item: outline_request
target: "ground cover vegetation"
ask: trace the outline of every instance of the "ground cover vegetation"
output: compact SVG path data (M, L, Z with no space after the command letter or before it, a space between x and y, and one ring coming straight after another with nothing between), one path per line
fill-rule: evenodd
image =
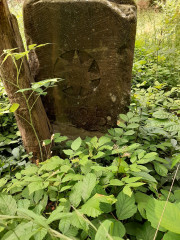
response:
M108 133L99 138L95 137L83 139L78 138L73 141L58 133L52 135L51 139L46 139L41 143L47 154L47 160L42 163L31 164L26 153L23 148L21 139L13 115L14 107L10 106L2 84L0 86L0 169L1 176L0 181L0 239L5 240L28 239L32 240L51 239L78 239L83 240L87 239L102 240L106 239L117 240L125 239L134 240L180 240L180 173L179 169L180 155L180 106L179 65L179 46L180 42L178 38L179 26L178 18L179 8L179 1L172 1L166 0L166 5L159 3L159 11L149 10L138 14L138 22L132 85L131 103L128 114L120 114L115 128L109 129ZM49 145L56 154L50 158Z

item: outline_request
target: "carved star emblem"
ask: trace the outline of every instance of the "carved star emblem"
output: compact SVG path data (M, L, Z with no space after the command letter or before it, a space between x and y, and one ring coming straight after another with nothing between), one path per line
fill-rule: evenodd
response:
M54 76L63 78L66 81L63 81L63 90L64 94L70 97L79 98L84 98L88 96L94 92L100 83L100 71L97 63L89 54L84 51L75 50L71 50L71 51L66 52L59 56L55 64L54 71Z

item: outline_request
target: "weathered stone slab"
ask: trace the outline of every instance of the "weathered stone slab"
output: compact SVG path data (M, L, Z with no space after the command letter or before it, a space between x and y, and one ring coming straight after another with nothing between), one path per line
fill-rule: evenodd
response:
M106 0L26 0L24 6L24 17L25 31L28 44L34 43L38 44L49 43L53 43L42 48L38 48L36 53L39 61L32 61L31 67L37 81L49 78L59 77L65 79L63 82L59 83L57 87L50 89L48 94L44 101L45 108L50 119L56 127L57 130L68 135L68 130L73 126L76 130L76 134L82 135L82 131L76 129L81 128L90 131L96 131L103 132L108 128L115 125L117 120L117 114L126 112L130 101L131 77L134 47L136 27L136 7L134 1L130 0L114 0L110 1ZM34 55L30 57L34 60Z

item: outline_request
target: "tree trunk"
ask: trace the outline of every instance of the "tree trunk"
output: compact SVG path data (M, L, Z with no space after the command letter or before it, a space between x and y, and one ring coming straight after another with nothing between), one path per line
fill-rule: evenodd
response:
M42 140L47 139L51 137L50 127L48 119L42 103L40 97L34 106L30 116L27 106L27 103L23 97L22 93L17 93L18 88L14 85L17 85L17 71L11 57L8 57L6 61L2 65L3 58L5 57L0 57L0 63L1 66L0 71L0 76L2 80L11 103L17 103L20 105L15 114L16 119L23 141L24 146L28 153L33 151L33 163L37 160L45 160L45 151L42 151L41 147L42 145ZM6 0L0 0L0 55L2 54L4 49L9 49L18 48L17 51L21 52L25 51L23 45L16 18L10 12ZM31 84L34 80L31 74L28 63L26 58L24 58L21 73L19 77L19 84L21 89L30 88ZM33 95L31 99L31 103L32 105L37 96ZM29 94L29 91L24 92L27 98ZM32 123L31 126L28 122Z

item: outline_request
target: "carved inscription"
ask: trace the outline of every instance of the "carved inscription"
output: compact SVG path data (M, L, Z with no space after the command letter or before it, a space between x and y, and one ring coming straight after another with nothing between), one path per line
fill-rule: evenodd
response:
M58 58L55 63L54 70L54 76L63 78L66 81L63 81L63 88L62 90L66 96L74 98L85 98L94 92L98 86L99 86L101 78L100 77L100 70L98 65L95 59L86 52L85 51L75 50L71 50L60 55Z
M93 131L102 129L106 126L109 125L110 127L112 123L110 115L107 110L96 108L77 107L71 107L68 114L72 122L75 126L84 128L85 129L89 129Z

